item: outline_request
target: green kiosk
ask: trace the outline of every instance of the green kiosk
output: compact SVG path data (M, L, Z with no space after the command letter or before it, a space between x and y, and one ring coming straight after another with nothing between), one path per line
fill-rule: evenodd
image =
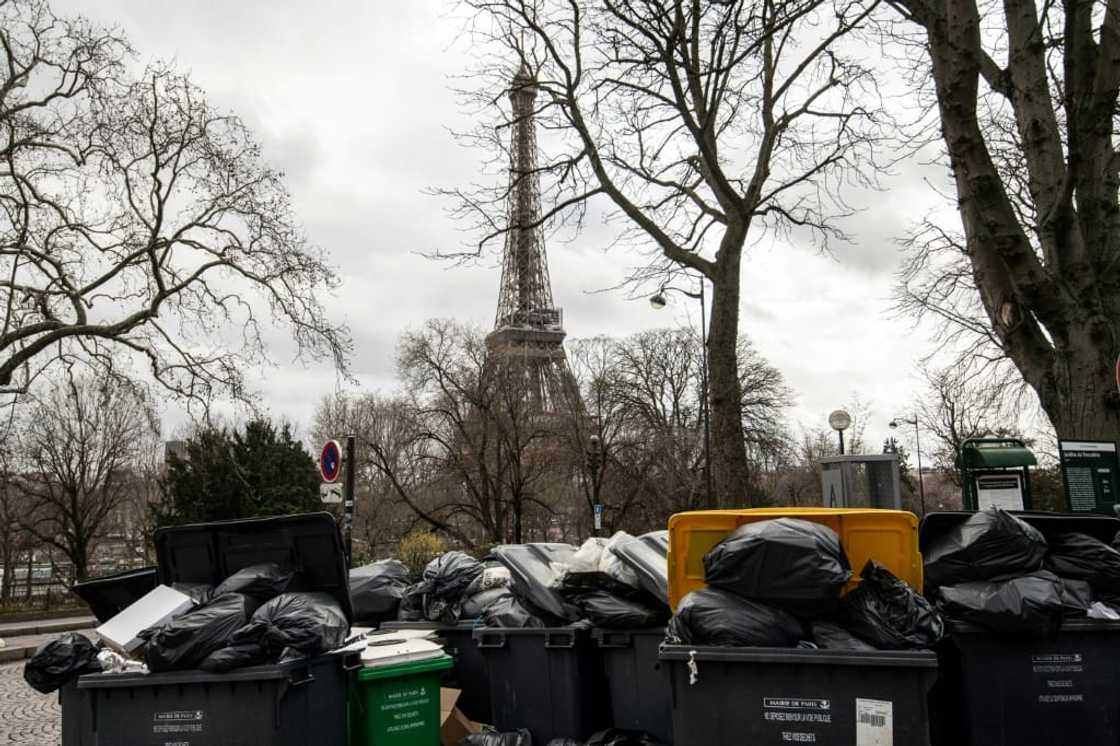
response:
M998 507L1008 510L1032 510L1029 467L1037 465L1036 457L1021 440L1010 438L969 438L961 444L958 460L962 483L964 509L975 511Z

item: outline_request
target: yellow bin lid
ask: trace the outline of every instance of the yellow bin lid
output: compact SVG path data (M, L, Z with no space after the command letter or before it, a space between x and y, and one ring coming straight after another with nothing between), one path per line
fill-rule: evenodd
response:
M842 508L803 508L775 507L750 509L697 511L675 514L669 521L668 582L670 603L673 609L687 593L705 587L703 557L717 544L738 527L744 524L784 517L795 518L823 524L836 531L853 570L853 576L844 593L857 586L860 581L858 574L869 559L874 559L920 593L923 587L923 563L918 544L918 517L911 512L891 510Z

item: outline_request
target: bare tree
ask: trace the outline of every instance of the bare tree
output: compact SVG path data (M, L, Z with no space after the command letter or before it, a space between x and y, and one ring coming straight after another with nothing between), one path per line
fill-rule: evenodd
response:
M138 390L121 379L96 378L67 369L66 377L49 385L29 403L20 431L20 486L29 497L30 513L23 519L28 530L41 544L57 549L71 564L76 580L86 578L94 549L109 527L113 516L127 500L127 481L146 449L154 449L158 428L156 417Z
M495 114L468 141L490 147L497 164L509 163L503 133L510 123L499 92L511 89L512 63L524 66L512 85L539 88L537 122L544 132L538 173L516 176L510 186L459 191L459 214L482 232L481 249L519 226L502 213L509 192L520 178L540 179L543 224L581 219L586 209L608 207L625 227L621 239L649 257L649 264L634 274L636 283L684 270L701 274L713 287L709 365L715 491L737 504L745 504L750 478L740 406L743 399L738 364L740 285L744 246L767 231L811 236L822 243L844 237L837 220L850 212L841 195L846 183L867 184L877 168L873 153L885 123L870 71L844 54L841 43L870 15L878 0L735 0L719 3L696 0L612 0L591 4L559 0L463 0L478 64L467 92L470 102Z
M76 356L110 366L121 357L136 357L164 387L191 402L206 403L216 392L249 399L242 374L247 366L268 360L264 325L274 322L291 330L301 355L331 359L342 370L350 344L345 329L330 323L317 298L338 282L320 251L308 243L296 220L280 174L262 162L259 145L238 117L215 110L188 78L167 66L153 63L133 78L126 65L129 48L120 35L74 19L57 18L41 0L0 0L0 285L0 391L23 391L42 370L61 358Z
M1077 0L1039 5L1033 0L1005 0L1002 5L971 0L889 0L905 19L894 34L917 51L918 73L937 113L963 223L963 237L942 226L926 224L916 237L902 287L903 308L944 319L946 335L961 335L966 353L983 363L1008 359L1035 393L1059 436L1116 439L1120 433L1120 402L1113 375L1120 347L1120 213L1116 128L1120 90L1120 6L1114 1Z

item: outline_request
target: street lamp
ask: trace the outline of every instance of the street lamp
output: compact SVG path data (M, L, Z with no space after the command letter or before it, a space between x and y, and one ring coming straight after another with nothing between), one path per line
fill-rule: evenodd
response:
M708 377L708 347L704 277L699 277L699 292L693 292L663 284L656 293L649 298L649 303L654 310L660 310L666 307L668 302L665 293L669 291L674 291L693 299L699 300L701 313L702 355L702 411L704 424L705 481L709 504L712 500L711 451L710 418L710 397Z
M605 463L605 451L600 435L593 434L589 437L586 452L588 469L591 475L592 509L593 526L595 535L598 536L602 528L602 507L600 500L602 470Z
M919 424L916 416L910 419L904 418L894 418L888 425L893 431L899 428L901 424L913 425L915 430L916 449L917 459L921 511L923 518L926 513L924 490L924 484L922 472L922 465L920 447L920 441Z
M851 427L852 419L848 412L842 409L838 409L829 414L828 420L830 427L838 433L839 439L839 447L840 455L844 455L845 451L844 440L844 431Z

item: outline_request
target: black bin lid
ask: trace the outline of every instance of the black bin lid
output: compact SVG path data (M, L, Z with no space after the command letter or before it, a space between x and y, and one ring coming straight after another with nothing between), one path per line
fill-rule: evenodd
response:
M1065 513L1038 511L1007 511L1012 515L1016 516L1036 528L1048 539L1055 535L1068 532L1076 532L1083 533L1110 544L1120 529L1120 518L1105 515L1082 513ZM929 513L921 520L919 528L919 545L923 555L927 552L929 544L976 513L969 511L945 511Z
M329 512L234 520L158 528L153 537L160 583L169 585L173 583L201 583L215 586L240 569L255 564L270 562L300 570L302 582L298 590L329 593L339 601L348 620L352 620L347 571L341 536L334 518Z

